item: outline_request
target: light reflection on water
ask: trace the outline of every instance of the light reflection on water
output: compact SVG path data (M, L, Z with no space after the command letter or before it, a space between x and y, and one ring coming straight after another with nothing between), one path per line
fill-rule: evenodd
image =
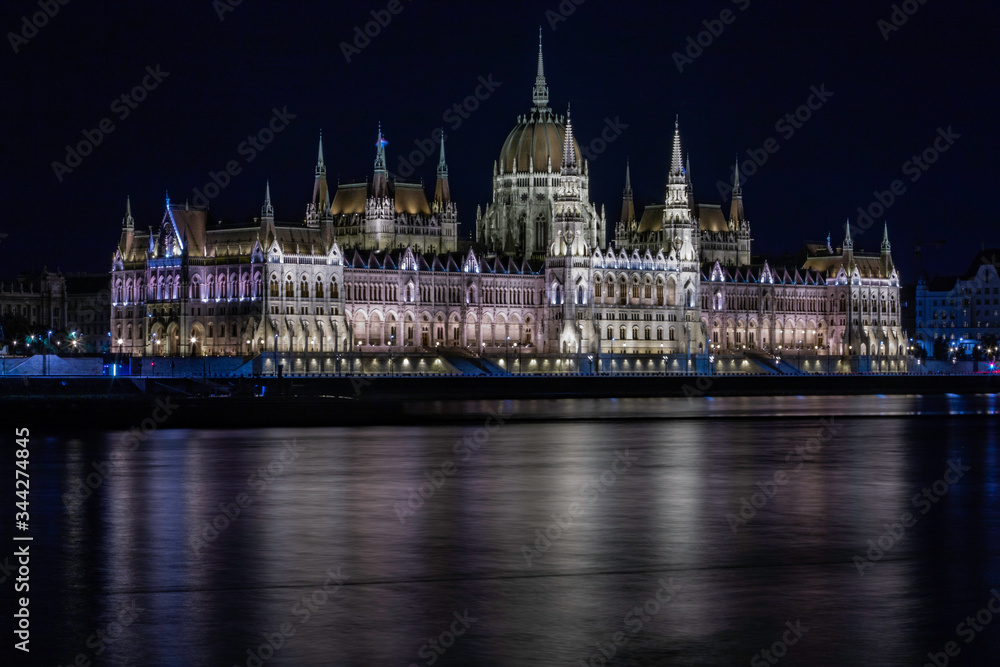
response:
M955 623L982 607L1000 581L1000 501L994 397L869 397L808 397L507 402L501 411L539 419L508 423L493 431L474 454L456 442L475 437L478 425L222 431L161 431L130 453L117 433L48 443L32 465L51 482L36 496L48 527L37 539L37 571L47 576L34 594L49 639L38 651L56 664L69 664L78 652L110 664L239 665L284 623L295 631L264 665L427 665L427 638L440 637L466 609L476 621L434 664L477 665L580 665L621 631L629 642L617 650L612 664L747 664L756 652L781 638L785 622L800 619L810 630L781 663L809 665L916 664L955 638ZM973 469L861 576L853 560L905 512L916 512L910 498L943 476L948 460L959 458ZM100 488L74 512L59 501L71 484L113 454L121 457ZM132 603L144 611L98 657L87 641ZM680 592L639 624L628 612L654 598L662 580L673 580ZM823 417L832 417L837 432L797 469L788 454L817 438ZM976 664L1000 644L1000 628L992 628L963 649L963 664ZM733 533L730 520L755 493L767 501ZM443 480L443 484L401 521L397 509ZM459 407L465 414L499 408L497 403L470 402ZM322 588L328 572L340 569L348 585ZM768 497L766 488L779 470L789 478ZM627 452L636 462L615 468L616 452ZM445 404L428 403L409 409L442 411ZM240 499L252 501L229 519ZM565 525L572 506L583 511Z

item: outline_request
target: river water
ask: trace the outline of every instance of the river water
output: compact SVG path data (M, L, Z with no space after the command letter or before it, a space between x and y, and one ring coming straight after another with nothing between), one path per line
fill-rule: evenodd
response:
M564 401L413 405L410 410L461 413L468 421L434 426L255 430L170 430L169 422L139 439L125 433L31 429L31 655L17 654L26 664L201 665L924 665L993 665L1000 650L1000 598L1000 467L996 396L872 396ZM12 517L4 515L5 533L13 532ZM13 478L11 455L2 470ZM4 652L13 644L7 624Z

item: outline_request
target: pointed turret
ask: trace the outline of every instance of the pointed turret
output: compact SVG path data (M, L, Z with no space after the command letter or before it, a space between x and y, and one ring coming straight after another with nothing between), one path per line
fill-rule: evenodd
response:
M312 199L307 209L307 225L312 226L318 225L319 219L326 216L329 210L330 200L327 179L327 169L325 164L322 135L322 131L320 131L317 162L315 169L314 189Z
M126 202L126 214L123 220L123 227L128 228L134 228L134 219L132 215L130 201L130 196L128 196Z
M664 213L666 221L678 221L687 222L692 219L693 209L692 203L693 193L683 161L683 154L679 128L679 115L675 120L675 128L671 160L671 167L669 175L665 200L666 205Z
M623 193L623 199L621 219L621 223L627 228L631 228L635 220L635 212L633 198L633 193L630 181L630 165L627 160L626 169L625 187Z
M448 169L445 157L445 138L442 127L441 131L440 148L440 156L437 168L437 178L434 201L436 204L443 205L447 204L451 201L450 196L450 189L448 177Z
M679 114L675 118L675 132L673 138L671 165L669 177L669 183L675 183L682 184L686 183L685 170L683 164L683 155L680 135L679 130Z
M845 270L850 271L849 267L853 264L853 241L851 235L851 233L849 218L845 223L845 236L842 249L843 261Z
M887 223L885 222L883 238L881 246L880 260L881 268L883 273L882 277L887 278L891 273L893 269L893 264L891 256L891 246L888 237Z
M561 175L566 176L575 176L579 175L578 160L575 148L569 107L568 106L566 120L566 128L563 146Z
M742 189L740 181L739 159L737 156L734 168L734 184L732 192L732 198L730 214L730 227L734 229L740 226L745 220L745 215L742 197Z
M130 197L126 198L126 211L125 216L122 221L122 232L119 245L123 257L127 257L130 253L134 238L134 219L131 212Z
M374 167L373 190L372 196L375 198L384 198L388 197L388 190L387 183L388 175L385 156L385 147L388 143L383 137L379 123L378 138L376 143L377 151Z
M269 180L266 184L265 200L261 210L260 241L262 247L267 248L276 237L274 222L274 210L272 205L269 184Z
M269 181L266 181L266 187L265 200L262 209L262 218L273 218L274 214L273 207L271 203L271 198L269 186Z
M544 73L544 67L542 45L542 30L539 26L539 46L536 79L533 90L533 102L535 107L539 109L547 108L549 99L549 91Z

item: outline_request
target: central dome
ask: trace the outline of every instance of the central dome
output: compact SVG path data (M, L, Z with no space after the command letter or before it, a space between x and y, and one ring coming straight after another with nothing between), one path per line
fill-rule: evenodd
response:
M499 167L501 173L515 173L515 159L517 166L517 172L523 173L531 171L541 173L547 172L550 159L552 172L558 173L562 166L562 149L565 136L565 117L557 116L548 108L535 108L527 115L519 118L519 122L507 137L500 154ZM574 138L574 148L578 156L582 155L579 145Z

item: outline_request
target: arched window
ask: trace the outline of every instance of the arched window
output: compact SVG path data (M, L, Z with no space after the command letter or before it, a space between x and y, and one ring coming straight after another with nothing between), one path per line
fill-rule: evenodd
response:
M657 335L656 340L658 341L662 341L663 339L663 328L658 326L657 331Z
M301 280L300 289L300 298L306 299L309 298L309 289L307 279L304 275Z
M331 282L331 298L339 298L339 287L335 278Z
M645 327L644 334L644 339L648 341L651 340L651 328L649 327Z
M673 341L675 340L675 328L671 326L668 332L668 340Z
M322 278L318 276L316 284L316 292L315 294L316 298L321 299L324 297L324 287L322 282Z
M638 340L639 338L639 330L638 326L633 326L632 329L632 339L634 340Z
M610 340L614 338L614 331L612 326L608 326L607 329L607 339Z
M279 295L278 281L276 276L272 275L270 283L270 297L278 297Z
M627 338L626 326L621 326L619 332L620 336L618 337L622 340L626 340Z
M291 276L287 276L286 281L285 294L286 298L294 298L294 287Z

